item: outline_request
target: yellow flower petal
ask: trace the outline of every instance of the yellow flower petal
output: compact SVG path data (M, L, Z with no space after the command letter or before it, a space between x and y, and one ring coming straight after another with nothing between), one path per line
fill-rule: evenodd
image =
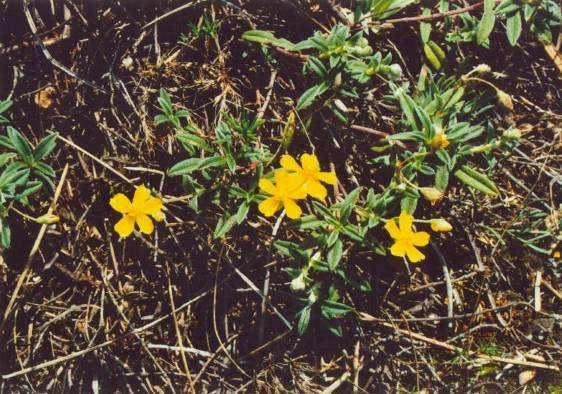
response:
M110 206L115 210L120 213L126 214L127 213L131 211L132 207L132 205L129 199L122 193L118 193L110 199Z
M150 190L143 185L141 185L137 187L136 188L133 199L133 206L138 209L141 210L141 209L143 205L150 196Z
M386 222L386 223L384 227L392 238L397 239L401 236L401 233L396 223L396 219L391 219Z
M327 195L327 191L326 189L320 182L311 180L306 183L305 189L309 196L310 194L310 196L317 199L321 201L324 201Z
M302 199L306 198L307 194L304 187L306 180L305 178L297 174L290 174L284 171L277 176L277 187L278 191L282 191L286 196L292 199Z
M151 234L154 230L154 226L149 216L145 214L138 214L136 218L136 223L138 226L141 232L147 234Z
M114 225L114 230L118 233L121 238L124 238L128 236L133 232L134 228L135 221L135 217L130 215L126 215Z
M313 154L309 154L305 153L301 157L300 161L303 169L309 171L314 171L319 172L320 170L320 165L317 157Z
M339 182L338 181L337 177L334 171L330 171L332 172L319 172L318 175L318 180L331 185L335 185Z
M274 170L274 180L276 185L278 186L283 183L284 183L287 178L289 175L289 174L285 169L281 168Z
M413 216L405 212L402 212L399 217L399 225L402 235L408 234L412 232L411 228L413 223Z
M422 231L420 232L416 232L411 235L410 239L413 245L416 246L425 246L429 243L430 235L426 232Z
M164 220L165 219L165 215L164 214L162 211L158 211L151 215L155 221L159 222Z
M163 205L162 201L160 198L149 196L149 198L145 201L140 210L144 213L150 215L154 215L158 213L162 209Z
M302 171L302 169L298 163L296 161L291 155L286 154L281 156L280 163L281 167L287 170L292 171L299 172L297 171Z
M412 246L410 246L406 248L406 252L407 256L410 261L410 262L415 263L425 259L425 255L419 251L416 247Z
M397 241L391 246L390 251L393 256L400 257L404 257L406 254L406 248L404 242L400 241Z
M259 181L259 188L263 191L267 193L272 195L276 194L276 188L274 184L269 180L262 177Z
M274 215L279 209L281 205L281 203L278 199L274 197L270 197L260 203L258 207L259 210L264 216L269 217Z
M283 201L284 208L288 217L292 219L297 219L302 215L302 211L298 204L294 202L294 201L290 199L287 199Z

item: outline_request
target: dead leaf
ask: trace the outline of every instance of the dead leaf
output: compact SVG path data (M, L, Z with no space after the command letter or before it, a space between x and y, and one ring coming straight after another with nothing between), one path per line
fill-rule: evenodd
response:
M49 86L45 88L36 93L35 98L35 103L40 107L44 109L48 109L52 106L54 102L53 97L55 91L54 87L50 86Z
M529 382L534 378L536 374L536 370L532 369L533 370L525 370L520 373L518 379L521 386L525 385Z

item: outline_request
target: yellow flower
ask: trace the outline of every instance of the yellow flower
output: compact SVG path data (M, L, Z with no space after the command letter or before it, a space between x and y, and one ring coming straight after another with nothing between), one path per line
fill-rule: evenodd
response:
M402 257L407 256L412 263L418 262L425 259L425 255L418 250L415 246L426 246L429 242L430 235L426 232L412 232L413 216L402 211L398 219L398 226L395 219L388 220L384 227L395 241L390 250L391 254L398 257Z
M315 154L305 154L300 157L301 166L293 157L287 154L282 156L280 162L282 168L296 175L302 179L303 184L302 186L308 195L321 201L324 201L327 195L327 189L320 183L323 182L332 185L336 185L338 181L334 171L326 172L322 172L320 166L318 159Z
M432 148L436 150L443 149L449 146L450 143L445 134L443 131L437 131L434 136L430 141L429 144Z
M151 216L158 221L163 219L163 215L162 210L163 206L162 199L151 196L150 190L143 185L136 187L132 203L124 194L120 193L111 198L110 203L112 208L123 215L122 219L115 224L114 229L123 239L128 236L134 231L135 223L142 233L149 234L153 232L154 226L150 217Z
M440 218L438 219L431 219L430 221L431 229L436 232L448 232L452 230L453 228L451 224L445 220Z
M288 218L296 219L300 217L302 213L301 209L295 201L306 198L306 191L302 188L303 182L301 178L293 174L290 174L283 170L277 170L274 174L275 184L269 180L264 178L260 179L259 184L259 188L263 191L271 195L259 204L259 211L267 217L274 215L282 206L285 210Z

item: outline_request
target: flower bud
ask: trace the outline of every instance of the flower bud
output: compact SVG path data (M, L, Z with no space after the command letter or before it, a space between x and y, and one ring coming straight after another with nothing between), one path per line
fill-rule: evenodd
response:
M301 272L297 277L292 280L290 286L293 291L300 291L305 290L306 286L306 285L303 272Z
M502 136L503 138L511 140L519 140L521 137L521 131L517 128L512 128L505 131L504 132Z
M481 74L486 74L490 72L491 70L490 66L486 64L480 64L477 66L472 70L476 73Z
M419 189L422 194L425 198L427 200L433 204L434 204L438 201L443 198L443 192L434 187L423 187Z
M389 79L394 80L396 80L402 77L402 70L399 64L391 64L388 69L388 75Z
M59 222L60 219L59 216L55 215L51 213L48 213L36 218L36 222L40 224L53 224Z
M352 47L351 52L356 55L359 56L368 56L372 54L373 52L373 50L371 46L367 45L365 46L356 46Z
M448 232L452 230L452 226L450 223L443 219L431 219L430 223L431 225L431 229L436 232Z
M505 92L499 89L497 91L497 97L498 103L506 109L512 112L514 108L511 96Z
M493 144L489 143L485 143L487 144L483 144L475 146L470 148L469 152L472 154L478 153L489 152L494 147Z

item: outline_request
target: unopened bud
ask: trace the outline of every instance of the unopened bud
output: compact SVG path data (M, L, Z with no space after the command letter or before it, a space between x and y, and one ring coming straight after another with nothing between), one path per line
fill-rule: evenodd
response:
M510 111L513 111L514 108L511 96L505 92L499 89L497 91L497 99L499 104Z
M36 222L40 224L53 224L59 222L60 219L59 216L55 215L51 213L48 213L36 218Z
M402 75L402 70L399 64L391 64L388 69L388 73L389 79L394 80L395 80L399 79Z
M442 199L443 197L443 192L434 187L423 187L419 189L421 190L420 191L425 198L427 200L433 204Z
M520 139L522 134L520 130L517 128L512 128L505 131L502 136L503 138L511 140L518 140Z
M452 230L452 226L450 223L443 219L432 219L430 222L431 225L431 229L436 232L448 232Z
M292 280L290 286L293 291L301 291L305 289L306 285L303 272L301 272L297 277Z
M490 72L491 70L490 66L486 64L480 64L477 66L472 70L476 73L481 74L486 74Z

